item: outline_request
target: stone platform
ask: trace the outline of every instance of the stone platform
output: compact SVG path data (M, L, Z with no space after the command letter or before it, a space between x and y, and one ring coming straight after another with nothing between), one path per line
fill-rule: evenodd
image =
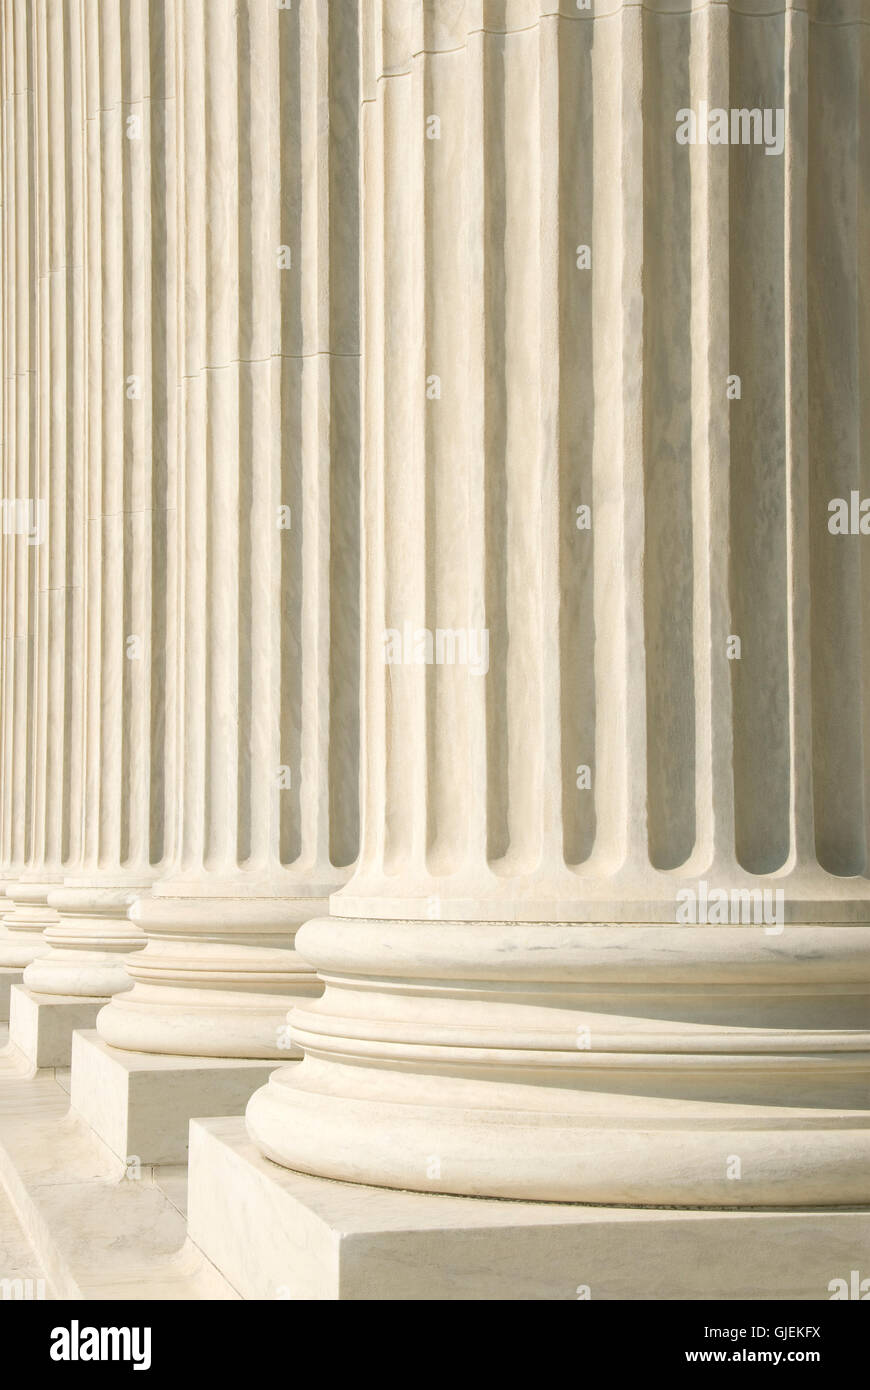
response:
M291 1172L262 1157L248 1138L242 1118L192 1122L189 1179L189 1237L246 1299L437 1301L686 1300L827 1300L830 1280L870 1266L870 1211L673 1211L519 1202L412 1193L332 1181Z
M111 1047L93 1030L74 1032L72 1045L71 1104L116 1156L125 1160L133 1156L146 1165L186 1163L190 1119L199 1115L241 1116L253 1091L267 1081L275 1062L176 1056L132 1052Z
M0 1022L7 1023L9 1019L10 998L12 986L21 984L23 976L23 968L19 969L3 966L0 970Z
M14 984L10 996L9 1038L12 1045L36 1068L70 1067L73 1031L80 1028L92 1028L105 999L37 994L22 984Z

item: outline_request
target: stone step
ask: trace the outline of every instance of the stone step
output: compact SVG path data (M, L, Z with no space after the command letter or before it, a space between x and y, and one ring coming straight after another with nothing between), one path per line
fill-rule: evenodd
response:
M183 1169L145 1167L133 1172L98 1139L80 1116L69 1108L69 1096L51 1070L27 1075L20 1055L8 1047L0 1057L0 1191L33 1255L31 1266L55 1296L62 1299L165 1300L233 1300L239 1296L186 1236L185 1205L186 1177Z

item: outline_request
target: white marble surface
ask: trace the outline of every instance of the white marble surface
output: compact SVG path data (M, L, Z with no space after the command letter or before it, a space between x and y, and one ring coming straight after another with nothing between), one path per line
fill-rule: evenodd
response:
M76 996L37 995L22 984L13 986L11 995L9 1035L11 1044L36 1068L61 1068L70 1066L73 1031L78 1028L92 1028L104 1001Z
M109 1047L93 1029L73 1033L70 1095L72 1106L119 1159L153 1165L183 1164L187 1158L190 1118L213 1115L242 1115L252 1092L267 1080L274 1064L236 1059L218 1059L132 1052Z

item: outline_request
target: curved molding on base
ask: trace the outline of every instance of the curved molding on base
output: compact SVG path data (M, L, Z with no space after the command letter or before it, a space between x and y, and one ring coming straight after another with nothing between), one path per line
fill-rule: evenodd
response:
M19 881L6 883L5 913L0 931L0 967L22 969L46 953L50 948L43 935L44 929L59 922L57 913L47 906L47 897L56 884Z
M0 930L0 967L18 969L25 968L49 951L50 947L39 932L17 932L6 927Z
M113 998L97 1019L98 1034L111 1046L142 1052L226 1058L287 1060L302 1055L289 1039L287 1011L323 992L314 970L293 949L296 930L308 917L324 909L324 899L299 898L275 899L172 899L155 897L138 901L131 916L146 929L148 945L126 961L134 988Z
M102 999L107 999L118 993L132 988L132 981L126 969L124 955L77 950L60 950L50 946L45 954L32 962L24 971L23 983L34 992L43 995L74 996ZM144 947L144 939L139 948Z
M828 1206L870 1203L870 930L860 927L793 927L774 937L755 927L629 927L345 921L325 919L305 925L298 946L326 980L323 998L293 1012L292 1037L306 1051L302 1064L276 1072L247 1106L248 1133L267 1158L327 1178L423 1191L549 1201L689 1207Z
M96 1027L100 1036L108 1045L130 1051L205 1058L284 1061L301 1056L300 1050L291 1043L287 1029L287 1014L300 1000L291 993L247 994L240 990L208 993L205 989L185 991L174 988L162 991L137 985L129 993L115 995L98 1016Z
M300 1076L307 1060L294 1069L280 1070L249 1102L246 1119L250 1137L265 1156L280 1164L319 1176L366 1185L473 1196L623 1206L668 1206L688 1209L867 1205L870 1182L870 1130L819 1128L811 1112L792 1118L792 1129L741 1127L739 1120L723 1117L716 1127L687 1112L682 1124L638 1111L632 1124L603 1125L520 1111L358 1101L351 1096L306 1091L313 1075Z
M127 911L138 895L133 888L101 888L64 886L49 893L48 903L60 916L60 921L45 930L45 940L50 949L31 964L24 973L24 985L40 994L108 998L133 986L126 968L126 957L132 952L144 949L147 940L141 928L127 920Z

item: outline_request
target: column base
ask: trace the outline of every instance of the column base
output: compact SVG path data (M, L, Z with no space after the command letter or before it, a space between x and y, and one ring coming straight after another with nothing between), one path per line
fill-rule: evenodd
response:
M128 955L145 948L146 938L141 929L127 920L127 911L139 893L148 891L147 887L116 886L107 888L66 885L49 893L48 906L61 916L59 922L46 927L44 936L48 949L28 966L25 975L25 984L38 994L108 998L132 988L133 982L126 968Z
M623 1206L701 1208L846 1207L870 1205L870 930L862 927L791 927L775 937L750 927L612 926L355 922L335 918L311 921L298 934L299 949L327 982L323 997L300 1005L291 1013L291 1038L306 1053L301 1065L277 1070L247 1108L248 1131L264 1156L293 1170L340 1181L439 1194Z
M23 977L23 970L3 967L0 971L0 1022L9 1022L10 994L12 986L21 984Z
M9 1042L36 1068L57 1068L70 1066L73 1030L81 1028L93 1028L97 1014L103 1005L104 1000L75 997L46 996L33 993L25 985L12 985L10 999Z
M395 1191L339 1183L278 1168L258 1154L239 1119L224 1118L191 1123L188 1235L244 1299L440 1301L523 1300L828 1300L832 1281L867 1268L870 1258L870 1210L740 1212L648 1210L473 1199Z
M95 1031L76 1031L72 1043L71 1105L114 1154L126 1162L134 1158L147 1165L186 1163L187 1159L190 1118L203 1115L241 1116L253 1090L267 1081L275 1063L135 1053L109 1047Z
M23 969L47 952L50 948L43 935L44 930L58 922L57 912L47 906L48 895L56 885L51 883L16 882L7 884L2 929L0 933L0 967Z
M22 971L34 961L49 951L50 947L44 938L41 931L29 932L16 932L6 927L0 931L0 968L16 969Z
M134 987L115 995L100 1016L98 1032L110 1046L129 1051L191 1057L284 1061L300 1052L290 1045L286 1014L299 1003L318 997L323 988L313 969L293 950L296 930L311 914L323 908L321 898L239 897L235 898L162 896L137 900L130 919L146 932L148 945L124 958Z

